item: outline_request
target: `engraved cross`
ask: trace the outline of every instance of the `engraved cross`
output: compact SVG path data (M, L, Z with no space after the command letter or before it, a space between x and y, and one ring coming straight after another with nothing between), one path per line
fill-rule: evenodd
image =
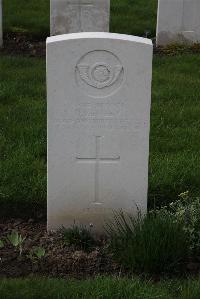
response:
M82 27L82 11L84 7L92 7L93 5L93 0L70 0L68 4L72 6L74 6L78 8L78 14L79 24L80 32L83 28Z
M96 204L100 204L99 195L99 167L100 163L115 163L119 161L120 160L120 156L110 157L101 157L100 152L100 144L102 136L95 136L95 157L76 157L76 159L78 162L87 163L91 163L89 162L95 163L95 176L94 197L94 203Z

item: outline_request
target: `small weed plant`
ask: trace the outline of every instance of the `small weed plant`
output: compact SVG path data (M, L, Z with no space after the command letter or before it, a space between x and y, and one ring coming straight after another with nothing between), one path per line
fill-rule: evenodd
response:
M182 225L178 222L174 222L170 214L161 215L151 212L143 218L139 212L137 217L120 212L114 215L114 218L113 222L107 223L106 228L110 241L110 249L113 254L114 258L124 266L134 271L144 272L153 274L154 273L159 273L177 270L181 267L182 261L188 256L188 245L185 231L183 230Z
M7 235L7 239L14 247L19 249L19 253L21 257L21 255L23 250L23 243L25 240L25 236L23 239L22 235L15 231L12 231L12 233Z
M34 252L35 256L40 260L41 259L45 256L45 249L42 247L36 247L33 252Z
M4 248L4 243L0 238L0 249Z
M75 225L70 228L64 228L64 226L61 230L61 233L63 237L65 244L69 246L73 246L77 249L82 249L80 250L88 251L95 245L95 241L91 233L88 229Z
M157 213L164 214L169 214L173 218L175 222L179 222L181 223L189 241L191 253L195 255L200 255L200 198L194 198L190 196L189 191L188 191L181 193L179 196L179 200L176 201L171 203L168 207L164 207Z
M32 265L32 269L38 269L38 267L41 267L42 270L43 266L43 262L46 252L44 248L39 246L37 247L35 247L30 250L28 255L27 256L31 261Z
M42 247L35 247L35 248L31 250L28 256L31 260L33 262L35 262L42 259L45 255L45 253L46 253L44 248Z

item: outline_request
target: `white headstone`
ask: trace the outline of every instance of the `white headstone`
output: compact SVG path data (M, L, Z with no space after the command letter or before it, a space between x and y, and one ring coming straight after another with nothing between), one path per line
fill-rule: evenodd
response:
M74 222L78 225L92 226L94 231L101 232L103 223L115 210L133 211L137 208L146 213L147 205L148 171L149 136L151 90L152 56L152 42L148 39L125 35L106 33L77 33L47 38L47 75L48 97L48 229L55 229L62 225L71 226Z
M0 0L0 47L4 46L3 45L3 25L2 10L2 0Z
M159 0L158 5L157 31L157 45L165 45L176 42L181 43L187 43L200 42L200 0Z
M110 4L110 0L51 0L51 35L56 35L68 33L83 32L90 32L92 31L105 32L109 31L109 22Z

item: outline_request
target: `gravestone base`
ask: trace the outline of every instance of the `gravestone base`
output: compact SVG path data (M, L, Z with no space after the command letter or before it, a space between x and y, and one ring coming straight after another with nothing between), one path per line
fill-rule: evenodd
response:
M170 32L166 32L164 31L159 33L158 38L157 46L165 46L169 44L186 44L190 45L198 41L197 40L197 39L194 31L180 31L179 33L173 34Z
M157 28L156 41L157 46L165 46L171 43L181 43L183 44L200 43L200 0L158 0Z
M65 208L67 212L58 214L56 215L49 216L48 221L48 228L49 230L56 229L63 226L67 228L76 225L79 227L84 227L91 231L92 233L97 234L102 234L104 229L103 226L107 223L104 221L109 221L113 216L113 210L108 211L103 208L99 205L95 205L92 210L92 206L89 210L68 210L68 207Z

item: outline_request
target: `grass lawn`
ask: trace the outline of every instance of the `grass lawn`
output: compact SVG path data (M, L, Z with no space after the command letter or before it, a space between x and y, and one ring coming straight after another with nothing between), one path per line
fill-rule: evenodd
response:
M46 112L45 61L43 60L18 57L0 57L1 80L0 85L0 179L0 202L4 204L2 210L3 213L12 210L14 214L19 211L23 214L23 208L31 212L31 205L33 202L35 207L40 206L45 203L46 197Z
M199 183L200 177L200 103L200 94L199 90L200 82L200 72L198 65L200 62L200 55L182 55L184 56L164 57L154 57L153 70L152 102L151 121L150 148L149 198L151 206L155 200L156 205L167 203L176 199L178 193L188 190L193 194L199 196L200 192L200 187Z
M83 281L50 279L30 279L0 280L0 293L1 299L39 299L68 299L85 299L83 298L92 299L108 299L112 298L119 299L157 299L155 298L164 299L200 299L200 280L176 281L166 281L155 284L143 281L136 278L132 279L122 279L103 277L99 277L97 278Z
M46 105L45 60L36 58L1 56L0 61L0 204L0 215L20 217L25 215L30 216L37 210L46 209ZM163 205L175 200L180 192L189 190L191 194L199 196L200 192L200 103L199 99L200 73L200 55L185 54L172 57L154 57L153 70L152 102L151 121L150 148L149 185L149 207L152 208L156 205ZM44 299L84 298L98 299L102 298L153 299L200 299L200 280L177 280L154 283L136 278L131 279L102 277L82 281L38 278L20 279L0 279L0 299ZM50 0L3 0L3 23L4 33L23 33L29 38L45 39L49 34ZM116 32L151 37L155 36L157 6L157 0L111 0L111 32Z
M3 0L4 32L22 32L27 34L27 35L42 39L49 35L50 5L50 0ZM155 36L157 5L157 0L111 0L111 20L110 31L113 32L123 33L144 36L147 31L149 36Z
M0 84L0 203L2 207L0 214L12 214L16 215L33 212L32 207L46 207L46 109L45 76L45 59L2 56L0 60L0 75L2 79ZM199 100L200 72L199 68L200 56L196 55L182 55L171 57L154 57L153 70L152 104L151 123L150 148L149 191L149 203L150 207L161 204L165 204L176 199L178 194L189 189L193 195L200 195L200 189L199 183L200 173L200 104Z

